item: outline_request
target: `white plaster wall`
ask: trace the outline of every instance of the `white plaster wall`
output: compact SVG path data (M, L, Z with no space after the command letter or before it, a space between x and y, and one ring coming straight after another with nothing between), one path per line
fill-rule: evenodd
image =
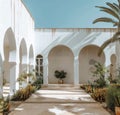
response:
M74 54L74 57L79 57L79 54L82 48L86 47L84 46L93 45L100 46L108 39L112 37L116 30L117 29L111 29L107 28L105 29L99 28L101 29L97 28L91 29L93 28L87 29L88 28L81 29L83 28L70 29L71 28L67 29L55 29L53 32L53 29L35 29L35 38L36 42L35 43L36 55L41 54L43 55L44 59L45 60L47 60L49 53L52 49L53 48L58 45L63 45L69 47ZM80 72L74 70L74 80L77 80L81 82L86 82L89 80L84 76L91 76L91 74L92 73L88 72L85 71L87 67L87 71L89 70L89 68L88 64L85 64L84 70L78 69L80 68L82 64L77 60L74 63L74 67L77 67L77 69L80 70ZM110 55L113 53L115 53L115 44L112 44L112 46L108 47L104 50L106 59L104 65L105 63L105 67L106 66L110 65ZM46 84L47 84L47 77L51 74L49 70L49 66L47 65L46 61L44 61L44 74L45 72L44 76ZM90 57L92 54L95 59L97 58L98 61L103 60L98 58L95 53L99 50L97 49L92 48L95 50L91 51ZM85 58L87 58L82 55L82 60L80 59L82 62L83 63L84 63L83 59ZM85 75L82 75L81 73L81 70L83 74L85 72ZM78 76L83 76L86 78L80 77ZM80 65L76 65L76 64L80 63L78 64ZM103 58L104 61L104 56ZM89 60L88 58L87 61ZM48 62L49 64L49 59ZM78 67L76 66L80 66Z
M88 79L89 81L93 81L94 79L92 72L93 70L94 72L94 62L90 61L93 60L94 60L103 64L104 64L105 60L105 56L103 53L99 58L98 56L98 52L99 48L96 46L90 45L92 46L87 46L81 50L80 54L79 55L79 83L88 83Z
M7 62L4 62L6 67L5 69L8 68L10 72L6 73L5 72L6 76L13 76L11 80L16 82L16 80L19 75L19 57L20 59L19 53L19 49L21 41L24 38L26 42L27 52L27 58L26 62L29 66L29 48L31 44L33 47L33 52L34 56L33 58L35 61L35 55L34 51L35 47L34 42L34 21L32 17L24 5L21 0L0 0L0 33L1 38L0 47L1 56L3 59L3 61L5 61L4 52L4 42L5 34L8 29L11 29L12 31L13 36L15 36L16 46L16 59L15 56L14 57L13 52L9 52L10 50L8 49L9 50L5 49L10 53L9 54L11 58L9 59L8 59L12 64L7 64ZM11 46L13 45L12 42L13 41L9 41ZM13 67L13 66L13 62L16 63L16 66ZM8 39L12 36L8 35ZM34 63L33 61L33 65L34 67ZM14 71L13 69L14 67ZM15 87L14 85L13 87ZM3 70L4 72L4 69Z
M58 80L54 75L55 70L60 70L58 71L65 70L63 71L67 72L67 76L64 80L64 83L67 84L73 84L74 82L74 57L72 53L69 48L68 48L64 46L55 46L57 47L53 48L48 57L48 62L49 60L48 66L49 64L48 68L48 72L49 70L48 75L48 83L53 84L57 84L58 82Z

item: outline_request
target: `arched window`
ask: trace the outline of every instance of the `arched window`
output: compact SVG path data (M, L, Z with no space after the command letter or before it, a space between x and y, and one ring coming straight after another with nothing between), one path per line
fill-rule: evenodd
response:
M42 55L38 55L36 58L36 75L39 76L43 76L43 56Z

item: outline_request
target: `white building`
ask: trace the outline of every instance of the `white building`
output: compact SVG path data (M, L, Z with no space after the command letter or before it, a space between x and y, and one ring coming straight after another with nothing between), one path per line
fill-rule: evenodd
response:
M16 81L18 77L24 70L31 71L36 65L36 60L43 60L43 64L42 62L37 63L38 68L43 72L43 79L45 85L49 84L53 84L57 83L57 79L54 76L54 70L63 70L67 72L67 76L65 79L65 84L76 84L88 82L92 77L91 71L94 61L94 60L98 61L102 63L108 67L111 63L115 66L118 60L118 55L116 51L116 44L112 44L105 49L101 57L98 57L97 54L99 48L103 42L111 37L117 29L112 29L108 28L104 29L81 28L71 29L35 29L34 24L34 20L24 5L21 0L0 0L0 40L1 38L0 47L0 82L2 87L2 81L4 77L10 84L10 90L12 95L14 90L18 89L18 85Z

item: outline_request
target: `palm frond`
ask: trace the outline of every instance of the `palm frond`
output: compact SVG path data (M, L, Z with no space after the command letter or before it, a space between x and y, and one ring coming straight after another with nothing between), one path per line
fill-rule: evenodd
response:
M115 3L113 3L115 7L116 6L118 9L119 7L119 5Z
M117 12L119 12L120 11L119 6L117 6L113 3L114 4L107 2L106 4L112 9L113 9Z
M113 23L115 25L113 26L118 26L118 22L113 19L105 17L101 17L103 18L98 18L92 22L94 23L92 24L99 22L104 22Z
M107 13L111 15L119 20L120 20L120 17L119 12L117 12L113 9L105 7L99 6L95 6L101 9L99 10Z
M114 36L103 43L100 48L98 52L98 56L100 56L105 48L111 43L112 43L116 41L120 40L120 35L119 37L116 35L114 35Z

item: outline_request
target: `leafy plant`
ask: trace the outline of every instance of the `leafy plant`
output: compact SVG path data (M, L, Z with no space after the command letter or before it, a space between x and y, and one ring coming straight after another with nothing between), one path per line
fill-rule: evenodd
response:
M43 78L41 77L38 78L32 83L33 84L31 85L36 87L36 91L37 90L41 88L41 84L43 84Z
M28 86L19 90L12 96L11 100L14 101L23 101L30 97L31 94L35 92L36 88L34 86L30 85L28 85Z
M120 90L119 92L116 92L115 96L114 94L115 106L120 107Z
M120 97L120 85L110 85L108 88L106 95L106 103L108 107L109 108L114 111L115 106L118 105L119 105Z
M63 71L65 70L60 71L56 70L54 74L56 78L61 79L65 78L67 74L68 73Z
M101 102L105 102L106 93L107 89L105 88L95 88L93 91L92 95L91 93L92 99L93 97L96 101Z
M0 100L0 113L2 113L9 112L10 108L10 101L9 96L5 99L3 96Z
M103 65L98 62L97 61L94 65L95 69L95 71L92 71L93 75L93 77L97 77L96 78L94 81L93 85L97 87L105 87L106 85L105 77L106 69Z

